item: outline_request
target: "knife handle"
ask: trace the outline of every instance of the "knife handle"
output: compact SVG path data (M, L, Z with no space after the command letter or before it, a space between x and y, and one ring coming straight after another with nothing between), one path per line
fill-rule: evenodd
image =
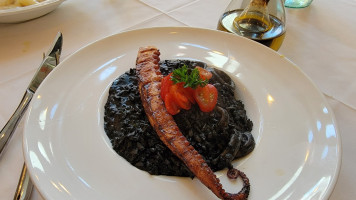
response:
M0 156L2 152L7 143L11 137L18 124L26 110L33 96L33 93L27 90L26 91L19 105L9 120L3 128L0 133Z

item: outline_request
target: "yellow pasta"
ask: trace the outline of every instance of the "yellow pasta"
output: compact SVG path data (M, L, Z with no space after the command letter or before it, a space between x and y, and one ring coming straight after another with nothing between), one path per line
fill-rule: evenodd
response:
M13 5L15 2L15 0L0 0L0 7Z
M38 3L36 0L16 0L16 4L20 6L25 6L32 5Z
M16 7L22 7L31 5L39 3L45 0L0 0L0 9L4 9Z

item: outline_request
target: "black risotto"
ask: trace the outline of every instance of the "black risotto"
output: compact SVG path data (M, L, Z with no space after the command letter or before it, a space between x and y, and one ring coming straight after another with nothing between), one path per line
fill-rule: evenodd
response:
M231 162L235 159L242 157L251 152L255 146L255 142L251 132L253 125L252 121L248 118L242 102L235 99L234 93L235 89L235 85L228 75L218 69L208 68L206 64L201 62L185 60L165 60L160 62L161 71L163 75L168 75L171 71L184 65L185 64L192 68L198 65L207 69L213 73L213 78L208 82L212 84L218 89L218 102L216 107L212 112L208 113L201 112L199 108L195 103L190 110L181 110L174 118L180 129L192 145L204 158L213 171L219 170L232 167ZM192 177L194 176L184 164L163 144L150 124L143 108L138 89L138 81L136 75L135 69L130 69L114 81L109 91L108 99L105 105L104 126L105 131L111 142L114 150L134 166L153 175L162 175Z

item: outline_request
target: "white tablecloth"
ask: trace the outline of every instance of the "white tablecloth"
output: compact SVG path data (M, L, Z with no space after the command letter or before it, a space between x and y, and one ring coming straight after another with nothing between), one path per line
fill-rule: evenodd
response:
M3 127L16 108L28 84L41 61L43 52L46 52L56 33L60 30L64 36L64 46L62 54L62 59L66 58L85 45L107 36L127 30L158 26L188 26L215 29L218 19L228 4L230 0L168 0L164 1L154 0L114 0L91 1L79 0L73 1L67 0L53 12L40 18L26 22L14 24L0 24L0 127ZM356 183L356 164L354 156L356 152L356 89L356 42L354 34L356 30L356 1L342 0L337 1L329 0L314 0L310 7L302 9L286 9L287 25L287 32L285 40L279 52L296 64L306 73L325 95L335 114L342 141L342 165L338 181L330 199L356 199L356 191L354 187ZM0 160L0 199L12 199L23 163L22 144L23 121L18 127ZM32 195L31 200L42 200L36 188Z

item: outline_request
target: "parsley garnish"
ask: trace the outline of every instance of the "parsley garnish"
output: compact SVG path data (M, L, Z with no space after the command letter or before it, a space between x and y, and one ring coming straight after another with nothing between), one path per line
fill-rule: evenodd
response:
M187 65L184 64L181 68L175 69L172 74L172 79L171 79L174 83L175 84L183 82L184 84L184 88L190 87L194 89L199 86L202 87L203 87L208 84L208 80L204 80L200 78L199 71L197 68L191 69L188 68Z

